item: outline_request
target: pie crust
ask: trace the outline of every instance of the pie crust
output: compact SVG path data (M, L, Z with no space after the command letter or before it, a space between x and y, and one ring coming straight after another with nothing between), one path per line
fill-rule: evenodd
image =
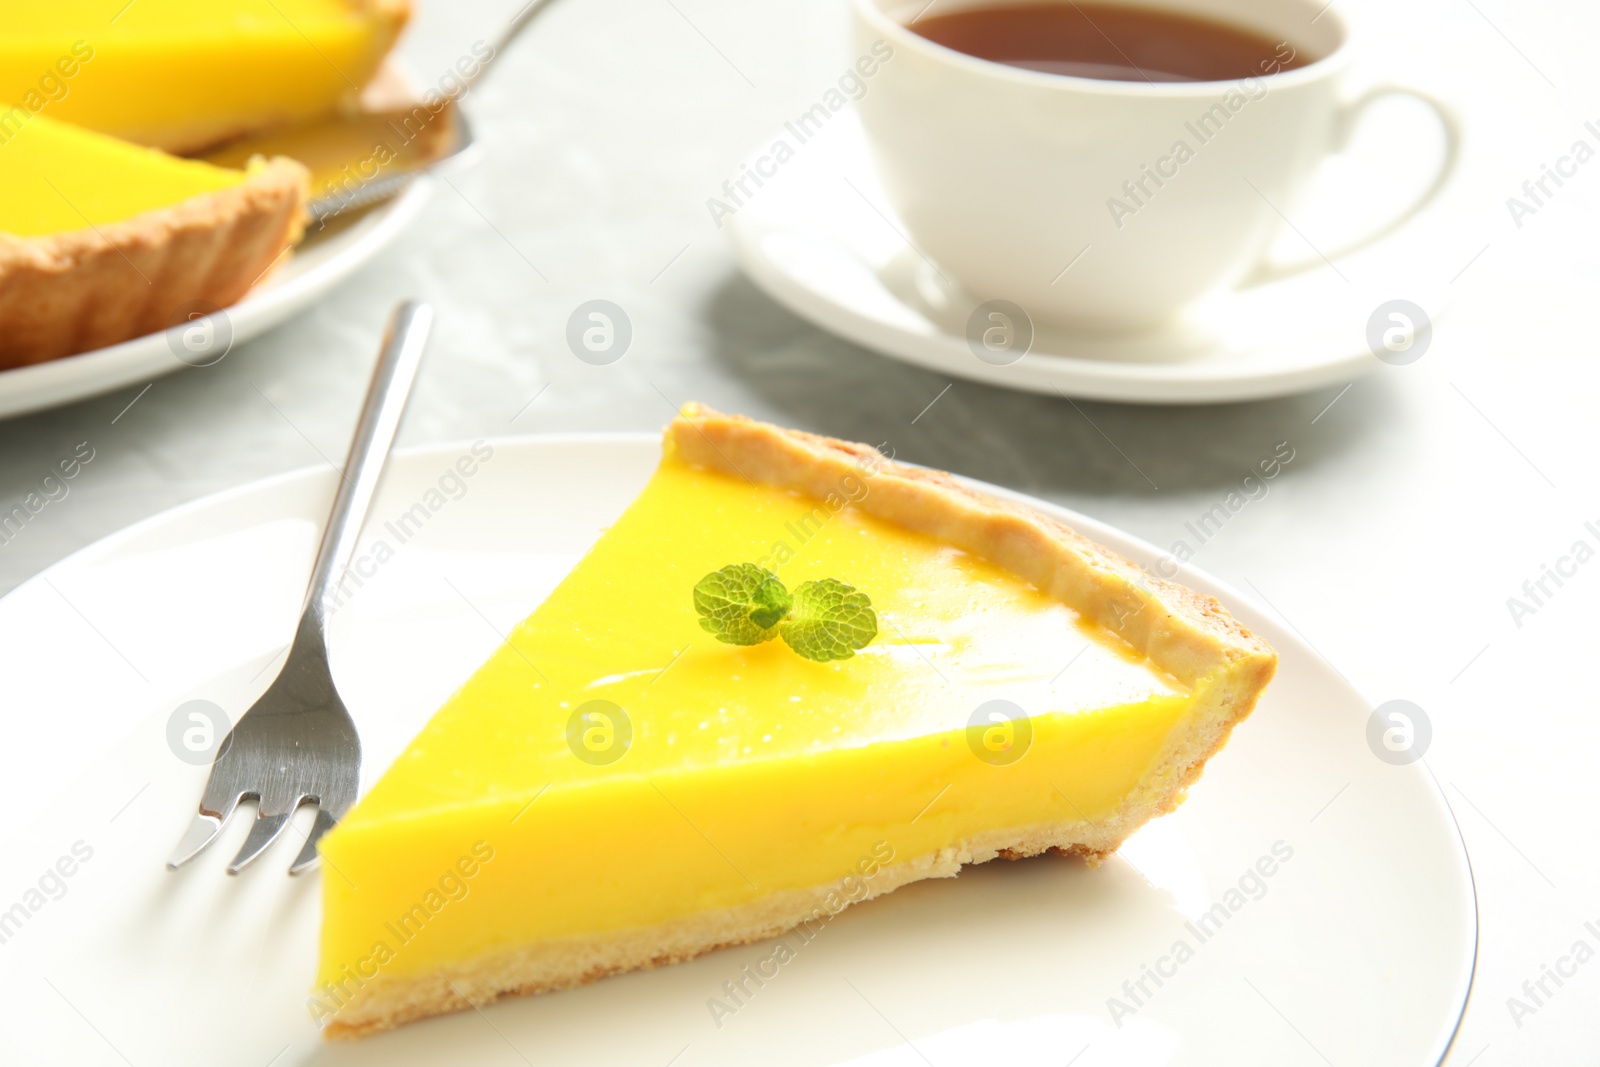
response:
M928 535L990 560L1117 634L1160 667L1189 685L1221 668L1258 693L1270 679L1277 659L1270 647L1236 622L1216 600L1158 577L1034 509L967 488L946 473L892 462L869 446L778 427L690 403L666 430L667 441L686 462L823 499L836 490L842 477L872 470L869 492L854 506L890 523Z
M240 185L198 196L112 224L35 237L0 236L0 370L51 360L167 329L192 303L224 308L236 302L284 259L303 232L310 174L293 160L277 158L254 169Z
M868 491L851 506L985 557L1105 626L1185 684L1206 683L1139 786L1109 818L994 828L926 855L897 857L878 871L848 904L871 898L918 879L955 876L963 865L1054 852L1080 855L1095 865L1153 816L1173 809L1236 724L1249 714L1275 671L1277 655L1211 598L1155 576L1032 508L974 491L945 474L892 462L870 447L781 428L690 404L666 430L666 448L691 464L824 499L847 477L866 478ZM361 1037L419 1018L479 1006L502 997L565 989L616 973L680 962L717 948L761 940L793 930L802 940L839 910L837 885L779 892L738 906L686 916L655 926L611 932L601 936L513 946L430 973L397 977L379 974L329 1019L323 1033L330 1038Z

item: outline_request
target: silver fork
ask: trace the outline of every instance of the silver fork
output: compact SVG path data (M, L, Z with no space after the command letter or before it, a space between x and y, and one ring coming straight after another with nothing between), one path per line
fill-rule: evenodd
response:
M272 845L302 803L316 803L318 810L313 828L288 873L294 876L316 865L318 840L346 813L357 797L361 748L355 726L336 689L329 667L326 639L330 603L351 560L415 378L434 314L427 304L407 300L393 312L314 566L303 611L286 660L270 687L233 727L219 748L197 814L167 865L174 870L198 854L216 838L242 799L257 799L257 815L245 842L226 869L235 875Z

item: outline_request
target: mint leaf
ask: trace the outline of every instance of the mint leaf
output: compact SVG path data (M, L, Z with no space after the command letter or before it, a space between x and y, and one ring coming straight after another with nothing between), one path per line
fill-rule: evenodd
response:
M723 642L738 645L756 645L777 636L775 625L787 615L794 600L774 574L754 564L745 563L727 566L705 576L694 588L693 597L701 627Z
M756 589L752 597L754 607L749 616L750 620L763 629L769 629L773 627L788 615L794 603L794 599L778 578L769 575Z
M705 576L694 588L693 597L701 627L725 643L744 646L759 644L779 635L796 654L816 662L849 659L877 635L877 621L868 596L836 578L805 582L791 595L776 575L753 563L729 565Z
M835 579L805 582L795 592L790 617L777 628L783 639L793 651L805 658L820 662L852 658L856 650L866 646L877 635L877 620L868 597L851 586Z

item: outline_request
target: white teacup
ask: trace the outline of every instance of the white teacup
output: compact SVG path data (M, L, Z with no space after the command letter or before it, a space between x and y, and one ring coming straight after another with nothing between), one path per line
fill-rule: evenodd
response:
M1154 329L1208 293L1285 273L1262 262L1282 219L1281 212L1324 156L1340 148L1365 107L1380 96L1399 93L1418 97L1438 111L1448 148L1435 180L1402 216L1322 254L1333 257L1370 243L1404 223L1441 190L1458 154L1457 124L1447 108L1418 91L1386 85L1347 101L1339 90L1353 53L1347 24L1321 0L1121 0L1117 3L1177 11L1246 26L1313 62L1236 82L1120 82L1039 72L985 60L935 44L904 24L930 8L927 0L854 0L856 54L867 54L880 39L894 48L857 106L885 189L915 246L975 297L1013 302L1035 319L1096 331ZM1016 0L937 0L933 13L968 10Z

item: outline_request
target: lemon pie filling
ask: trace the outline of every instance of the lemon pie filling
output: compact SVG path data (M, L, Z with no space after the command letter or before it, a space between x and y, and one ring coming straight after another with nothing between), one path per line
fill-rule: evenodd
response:
M203 194L231 188L246 180L246 172L179 158L39 116L20 121L0 151L0 232L27 238L108 225Z

